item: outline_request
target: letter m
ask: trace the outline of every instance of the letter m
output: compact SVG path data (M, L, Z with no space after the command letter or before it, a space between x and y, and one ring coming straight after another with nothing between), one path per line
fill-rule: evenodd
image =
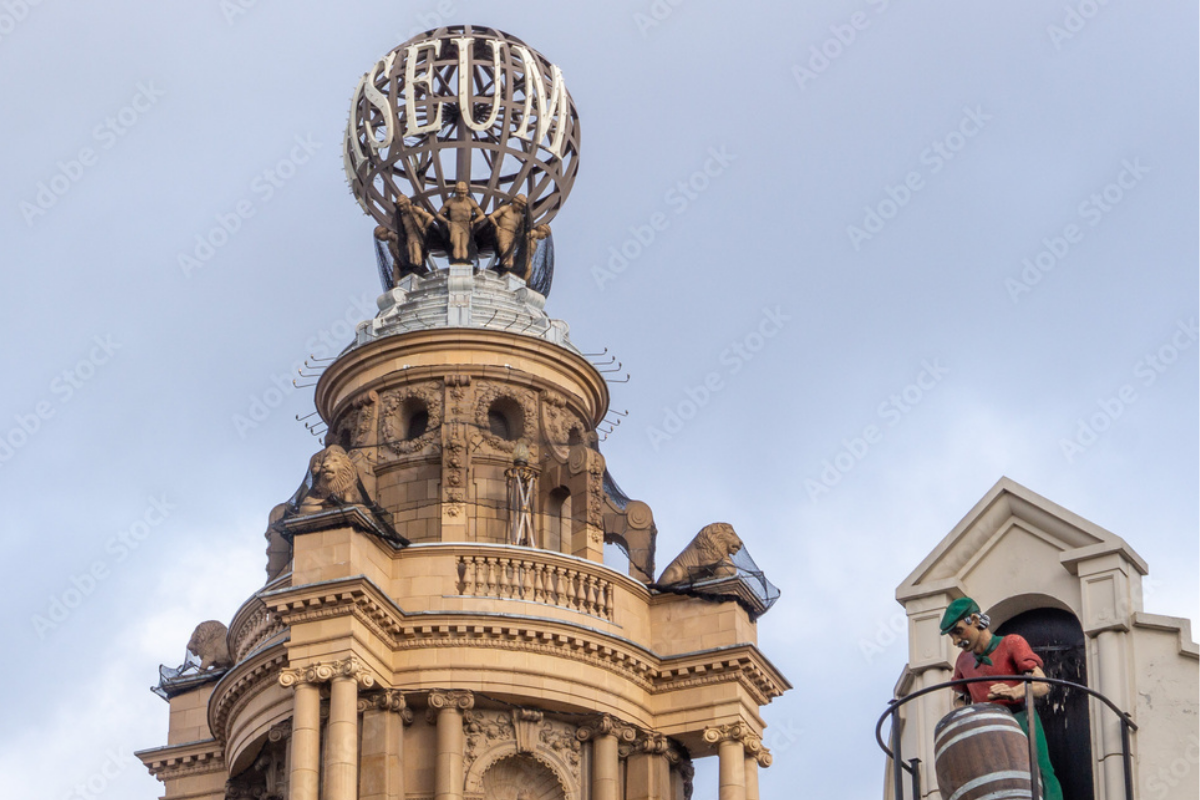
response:
M521 45L513 45L523 64L525 80L525 90L524 107L521 122L514 135L540 145L549 132L552 123L557 118L554 134L549 149L552 154L561 159L569 110L568 96L561 71L557 65L550 64L550 86L545 85L541 65L528 49ZM530 138L529 131L530 119L535 103L537 124L534 136Z

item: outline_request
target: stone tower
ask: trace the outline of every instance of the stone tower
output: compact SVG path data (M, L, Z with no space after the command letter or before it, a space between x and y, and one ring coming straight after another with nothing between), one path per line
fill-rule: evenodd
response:
M323 371L314 402L329 431L297 494L269 515L267 583L250 597L227 625L205 621L193 636L184 666L163 670L158 692L171 703L168 744L138 755L166 787L165 799L373 800L496 798L503 800L683 800L692 794L693 758L718 757L721 800L757 800L758 767L770 765L759 709L791 687L756 647L756 620L777 596L728 524L710 524L655 582L655 527L650 506L623 495L606 468L595 431L609 409L605 377L570 343L567 326L546 316L545 297L516 274L474 256L386 277L377 317L359 324L355 342ZM624 573L605 565L606 548L629 562ZM448 41L471 47L461 27Z

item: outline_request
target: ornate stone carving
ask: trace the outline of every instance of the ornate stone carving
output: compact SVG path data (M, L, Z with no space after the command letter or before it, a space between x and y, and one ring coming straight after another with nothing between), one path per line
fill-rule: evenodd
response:
M469 413L468 406L464 404L467 399L467 392L466 387L470 386L471 378L468 374L452 374L446 376L444 380L447 387L450 400L450 409L449 416L460 419Z
M454 708L464 712L474 707L474 693L468 690L434 690L429 693L428 703L431 708L439 710L446 708Z
M413 711L408 706L403 693L398 690L384 689L359 696L358 709L359 713L363 713L369 710L376 710L398 714L405 725L410 725L414 719Z
M384 452L396 455L405 455L421 451L437 443L439 438L438 431L442 424L443 392L440 384L431 381L409 385L388 391L381 395L380 426L381 443ZM423 410L427 416L425 429L415 436L409 427L412 414Z
M222 622L210 620L198 624L187 644L188 662L194 657L200 660L199 668L203 671L211 669L223 669L234 665L227 646L227 628Z
M533 393L528 390L507 384L498 384L480 381L477 385L475 412L475 424L487 445L493 449L506 453L512 453L520 439L528 438L536 419ZM510 419L511 438L502 438L491 431L490 413L497 401L507 401L508 408L519 412L520 419Z
M569 458L569 449L574 432L578 441L585 441L588 432L585 423L567 404L566 400L561 394L551 391L544 391L541 396L542 426L543 438L550 450L560 462L566 462Z
M737 575L737 569L730 558L742 548L742 542L730 525L726 523L713 523L702 529L680 555L667 566L658 582L659 586L670 586L689 583L704 579Z
M309 476L297 499L297 514L310 514L344 505L365 504L370 502L357 466L340 445L330 445L313 456L309 464Z
M298 668L286 668L281 670L279 680L281 686L289 688L301 683L324 684L338 677L347 677L355 679L361 689L372 689L378 682L373 672L354 656L342 660L331 662L318 662Z
M752 757L763 767L768 767L772 762L772 758L768 750L763 746L761 737L754 733L749 726L741 722L737 722L704 728L703 739L710 744L718 744L725 741L733 741L741 744L747 756Z
M290 721L273 727L268 735L268 740L252 764L235 777L228 780L225 787L225 800L283 800L287 795L287 737L281 733L285 728L290 735Z
M472 712L466 724L467 741L464 759L467 794L484 790L484 776L499 765L514 763L512 759L532 759L548 768L567 798L578 797L581 773L582 738L574 725L554 720L545 720L542 712L536 710L516 709L509 711L488 711Z
M596 722L591 725L578 728L576 735L580 741L586 741L598 735L613 735L621 742L631 744L636 741L638 734L638 729L621 721L617 718L607 714L602 714L597 718Z

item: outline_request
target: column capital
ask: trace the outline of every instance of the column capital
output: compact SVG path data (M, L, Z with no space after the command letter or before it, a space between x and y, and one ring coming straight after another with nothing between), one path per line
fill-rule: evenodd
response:
M361 696L358 702L358 709L360 713L373 710L399 714L404 724L409 726L413 721L414 717L413 712L407 705L406 699L401 691L392 689L380 689Z
M466 712L474 707L474 693L468 690L433 690L429 692L428 701L430 708L440 710L448 708Z
M762 739L744 722L736 722L727 724L712 726L705 728L703 735L704 740L711 744L718 744L724 742L735 742L741 744L747 756L755 759L761 766L766 767L772 763L772 756L762 743Z
M311 663L302 667L281 669L279 680L281 686L289 688L302 684L321 684L330 682L336 678L349 678L355 680L359 687L363 689L374 688L379 681L372 671L368 668L354 655L342 660Z
M578 728L576 735L582 742L600 736L612 736L624 743L634 743L638 736L638 731L634 726L626 724L616 717L606 714L600 714L592 723Z

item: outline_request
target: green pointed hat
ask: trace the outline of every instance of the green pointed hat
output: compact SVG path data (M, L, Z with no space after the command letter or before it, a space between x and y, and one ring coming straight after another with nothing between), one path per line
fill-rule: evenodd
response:
M940 625L941 634L948 634L957 623L968 616L981 613L981 609L975 601L968 597L962 597L952 602L944 613Z

